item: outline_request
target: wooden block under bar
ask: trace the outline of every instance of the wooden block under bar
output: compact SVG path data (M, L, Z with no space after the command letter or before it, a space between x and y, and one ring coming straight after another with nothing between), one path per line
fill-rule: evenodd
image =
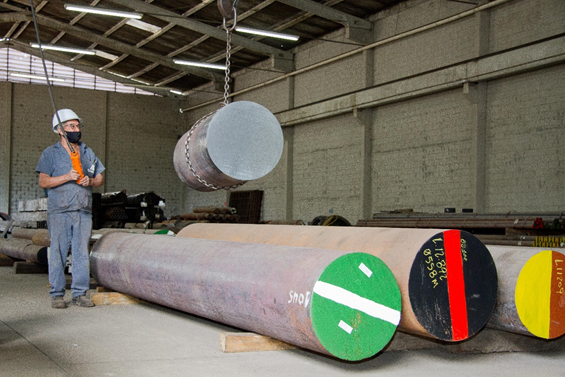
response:
M104 293L115 292L114 290L101 286L97 286L96 288L96 292L99 293Z
M116 292L105 292L101 293L95 293L90 296L92 300L96 306L109 305L124 305L137 304L141 302L141 300L128 295Z
M249 352L260 351L270 351L281 350L296 349L297 347L287 343L265 336L253 333L236 333L220 332L220 350L225 353Z
M29 274L48 273L48 269L47 266L32 262L25 262L19 261L13 263L13 269L15 274Z
M0 254L0 266L13 266L15 259L12 258L1 253Z
M96 280L92 278L90 278L89 283L89 289L97 289L98 285L98 284ZM71 289L72 281L72 275L65 275L66 279L66 289Z

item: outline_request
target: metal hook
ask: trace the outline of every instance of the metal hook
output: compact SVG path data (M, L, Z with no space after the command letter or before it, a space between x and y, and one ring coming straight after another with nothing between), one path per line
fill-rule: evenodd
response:
M232 26L228 28L226 24L226 17L223 18L223 28L228 32L230 32L234 30L236 26L237 22L237 12L235 8L233 8L233 13L234 15L233 20L233 24Z
M220 12L223 16L225 18L231 19L235 17L234 14L234 10L235 10L237 6L238 0L226 0L217 0L217 4Z

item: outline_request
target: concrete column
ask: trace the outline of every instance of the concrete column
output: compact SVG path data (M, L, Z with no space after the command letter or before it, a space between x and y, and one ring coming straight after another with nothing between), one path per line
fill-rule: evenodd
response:
M475 199L473 205L474 211L478 213L485 213L486 199L486 134L487 112L487 81L476 83L469 83L464 85L463 92L471 103L475 110L474 115L474 127L472 130L472 137L471 141L473 154L472 159L474 179L473 180L475 188Z
M0 212L10 213L11 192L10 190L11 184L11 171L12 155L11 151L12 127L12 108L13 84L8 82L0 83L0 171Z
M370 49L372 50L367 50L363 52L363 56L365 64L365 70L364 68L365 78L365 87L368 88L373 86L374 84L374 57L375 53L374 49Z
M469 83L464 86L464 92L475 108L475 125L472 139L474 155L473 157L474 167L474 178L475 192L474 211L483 214L486 210L486 145L487 113L487 95L488 83L484 81L476 83ZM486 10L476 14L475 17L478 31L477 50L476 54L479 58L489 53L490 26L490 10ZM486 0L481 0L479 6L486 2Z
M373 117L373 109L366 109L362 110L356 109L353 114L354 116L364 129L363 138L361 145L363 150L361 186L360 205L360 213L361 217L367 219L371 218L373 211L372 204L372 139ZM365 87L368 88L372 87L374 83L374 50L365 50L363 54L365 65L364 74L365 72Z
M294 167L293 163L294 147L294 126L293 126L283 128L283 133L285 138L286 150L286 161L287 165L286 176L286 205L285 216L286 220L293 220L293 207L294 203L293 192L293 179ZM288 84L288 109L293 109L295 106L295 76L291 76L287 78Z
M104 156L99 156L102 160L105 166L107 166L108 160L109 149L108 136L108 119L109 97L108 92L104 92L104 108L100 110L103 112L102 117L104 120ZM108 186L108 172L104 170L104 184L100 192L108 192L107 188Z
M291 76L287 78L289 94L288 92L288 109L293 109L295 106L295 76Z
M364 136L361 144L363 149L363 158L362 163L363 167L361 181L361 192L360 199L361 217L367 219L371 218L373 210L372 205L372 124L373 110L369 109L361 110L358 109L354 111L353 115L360 125L364 127Z
M289 127L284 127L283 132L285 138L286 150L286 168L287 166L286 175L286 212L285 216L286 220L293 220L293 207L294 203L293 194L293 179L294 167L293 163L294 147L294 127L293 126Z

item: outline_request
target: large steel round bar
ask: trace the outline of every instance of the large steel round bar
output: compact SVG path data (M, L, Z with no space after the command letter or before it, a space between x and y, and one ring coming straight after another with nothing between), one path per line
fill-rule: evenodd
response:
M102 285L136 297L278 339L302 347L348 360L360 360L376 354L390 341L400 320L400 293L392 271L378 258L365 253L354 253L329 250L169 237L110 233L98 240L91 253L91 271L95 279Z
M487 322L496 302L497 280L496 268L490 254L484 245L469 233L455 230L343 227L230 224L193 224L180 231L176 237L187 237L296 246L302 246L363 252L377 256L385 262L396 276L402 295L402 317L400 328L405 331L446 341L458 341L466 339L481 330Z
M45 247L49 247L51 242L49 233L48 231L46 232L37 232L32 238L32 242L36 245L40 245Z
M13 258L39 263L47 265L47 248L39 245L34 245L31 240L25 239L9 238L11 239L0 239L0 253L4 254Z
M45 247L50 247L51 242L50 237L48 230L44 229L25 229L25 231L16 233L15 237L23 239L32 239L33 244ZM157 233L160 229L136 229L114 228L105 228L101 229L92 231L90 242L92 243L99 239L102 235L111 232L122 232L126 233L147 234L153 234Z
M229 187L260 178L270 172L277 164L283 152L284 139L280 125L275 116L266 108L256 103L247 101L237 101L223 107L208 117L200 120L184 135L180 138L176 146L173 159L176 172L180 179L191 188L201 191L212 191L217 187Z
M526 247L488 246L498 268L499 280L499 288L497 304L490 320L488 326L496 329L548 339L552 339L562 336L565 332L565 254L560 252L541 248Z
M35 236L39 234L47 234L48 236L48 230L46 229L31 229L18 227L14 227L11 232L12 237L16 238L32 240L34 236Z

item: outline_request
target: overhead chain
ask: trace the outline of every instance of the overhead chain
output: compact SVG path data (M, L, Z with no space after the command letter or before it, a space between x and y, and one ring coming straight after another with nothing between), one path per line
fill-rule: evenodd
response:
M188 133L185 143L185 158L189 169L195 178L203 185L214 190L232 190L239 187L248 181L243 181L240 183L232 186L220 187L208 182L198 174L194 168L190 159L190 154L189 145L193 132L206 120L216 113L217 109L199 119L191 128ZM233 1L233 24L229 27L227 26L226 17L223 18L223 27L226 32L226 65L225 72L224 95L224 101L222 105L223 106L229 105L230 73L231 45L232 31L235 29L237 21L237 14L236 10L237 0Z
M237 23L237 13L235 5L233 9L234 14L233 23L230 28L227 26L226 17L223 18L223 27L226 32L226 42L227 40L226 49L225 81L224 88L224 98L223 107L229 104L230 75L231 45L232 32L235 28Z

